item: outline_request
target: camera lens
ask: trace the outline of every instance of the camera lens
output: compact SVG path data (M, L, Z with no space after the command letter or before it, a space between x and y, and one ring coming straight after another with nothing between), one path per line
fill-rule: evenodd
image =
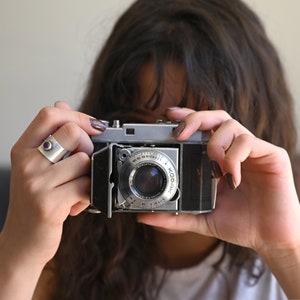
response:
M149 164L148 165L144 165L140 167L136 170L135 175L133 181L133 186L140 195L144 197L154 197L161 193L165 186L166 180L165 174L156 166Z
M176 168L177 164L174 164L174 160L168 154L173 154L176 162L176 160L178 153L177 149L163 149L143 147L139 148L130 148L126 159L122 159L118 155L118 164L117 168L119 173L118 180L118 186L120 194L118 194L120 200L124 200L127 209L140 209L146 211L151 210L151 211L162 206L172 200L178 190L179 178L178 173ZM120 153L125 151L123 148Z

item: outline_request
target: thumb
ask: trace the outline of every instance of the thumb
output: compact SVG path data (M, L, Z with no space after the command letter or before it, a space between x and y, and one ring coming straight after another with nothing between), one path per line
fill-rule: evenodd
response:
M196 215L183 213L179 215L166 213L140 213L137 217L137 221L144 224L165 229L173 231L182 232L193 232L204 235L210 236L214 235L210 231L207 225L206 214L198 214Z
M54 105L54 107L60 108L66 110L72 110L71 106L67 103L62 101L56 101Z

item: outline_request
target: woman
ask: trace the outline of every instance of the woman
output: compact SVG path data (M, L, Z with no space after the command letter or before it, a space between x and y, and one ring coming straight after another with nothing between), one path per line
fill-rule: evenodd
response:
M287 88L279 60L256 15L239 0L198 0L154 1L138 0L121 16L93 68L87 92L81 108L83 113L72 111L67 104L61 102L42 110L12 149L11 199L6 223L0 237L1 281L4 285L1 298L17 298L19 292L25 300L34 294L37 299L166 299L175 297L189 299L238 299L242 296L257 299L280 299L300 297L299 282L300 207L293 179L290 161L293 157L296 138L291 97ZM187 140L196 130L211 130L212 134L208 146L208 154L219 177L217 207L212 213L198 215L182 214L114 214L112 220L103 215L92 215L83 211L89 204L89 180L90 156L94 148L88 135L96 135L105 130L105 124L97 119L152 123L157 119L181 121L173 135L180 141ZM52 165L47 154L41 155L37 148L47 151L46 146L56 141L63 154L65 148L73 154L61 161L56 156ZM197 274L190 282L175 281L182 275L188 279Z

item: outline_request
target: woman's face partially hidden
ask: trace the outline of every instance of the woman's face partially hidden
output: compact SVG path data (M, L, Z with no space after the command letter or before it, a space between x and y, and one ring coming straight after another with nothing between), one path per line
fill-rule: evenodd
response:
M151 112L157 119L167 120L166 113L167 108L177 106L181 101L184 95L185 91L185 72L182 66L178 64L174 63L165 63L164 67L163 82L163 91L161 104L158 108ZM157 84L154 67L152 63L146 63L141 69L139 73L139 84L140 90L139 101L138 105L140 105L138 108L145 110L146 104L153 94L156 88ZM159 232L174 234L180 234L184 232L177 230L167 230L162 228L154 227Z
M157 108L151 112L157 119L161 119L166 120L166 112L167 108L177 106L181 101L185 93L185 81L186 83L185 71L181 65L177 63L166 62L164 66L163 83L162 101L158 108ZM157 86L157 81L156 79L154 65L150 62L144 65L140 70L138 75L140 92L138 101L137 108L145 110L147 105L146 104L153 94Z

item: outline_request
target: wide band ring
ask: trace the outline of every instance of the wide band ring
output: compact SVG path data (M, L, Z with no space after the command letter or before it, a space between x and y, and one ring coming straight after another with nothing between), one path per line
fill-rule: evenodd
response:
M64 149L52 135L49 135L38 148L41 154L51 162L54 163L56 163L65 157L68 152L68 151Z

